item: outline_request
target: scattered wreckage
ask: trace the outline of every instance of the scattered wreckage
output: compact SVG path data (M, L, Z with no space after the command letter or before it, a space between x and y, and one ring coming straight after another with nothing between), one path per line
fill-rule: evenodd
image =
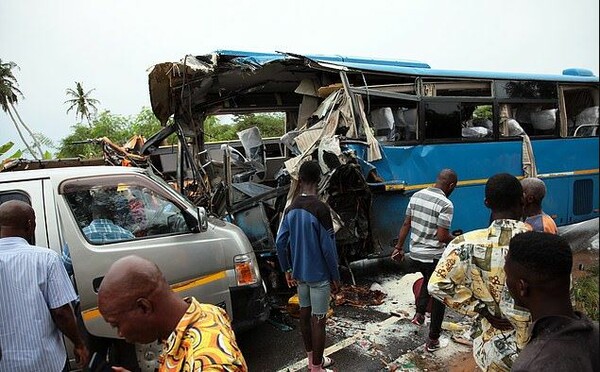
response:
M362 172L363 162L355 152L344 147L348 143L359 143L367 147L367 161L382 159L377 140L370 128L361 101L356 101L340 81L340 77L349 84L342 68L299 56L259 54L246 57L228 52L199 57L188 56L180 63L165 63L154 66L149 75L152 109L162 124L174 115L174 122L145 143L141 153L152 155L160 150L159 142L175 132L185 145L180 149L177 173L178 186L195 201L200 202L212 213L238 225L248 236L258 256L264 258L266 267L276 268L274 237L287 202L295 195L297 171L302 161L311 158L318 160L325 175L319 187L320 195L332 208L340 257L343 264L382 252L373 244L370 226L371 191ZM285 112L286 135L276 141L262 139L258 128L250 128L238 133L240 140L236 145L243 153L230 144L209 144L203 136L203 122L208 115L250 113L257 112ZM372 181L377 181L377 174L373 171L368 174ZM275 152L276 156L266 155Z
M465 231L486 226L490 215L481 201L486 180L493 174L504 172L521 177L538 176L547 182L546 210L560 226L598 218L598 128L599 79L588 71L567 68L561 75L515 74L435 70L425 63L412 61L299 55L288 53L257 53L234 51L218 51L208 55L184 57L181 61L160 63L149 69L149 87L152 110L164 128L142 144L125 148L103 144L107 163L126 163L150 167L191 200L214 215L238 225L248 237L266 272L277 273L274 242L281 215L296 192L297 169L305 159L319 160L324 176L319 187L320 197L331 206L341 263L346 266L359 259L387 256L404 217L404 211L411 194L434 183L438 170L451 167L459 174L459 183L452 197L456 206L452 228ZM285 134L280 139L262 138L257 127L238 133L240 141L208 143L204 135L204 120L211 115L264 113L277 112L285 114ZM180 146L162 146L164 140L175 133ZM277 275L265 275L273 285L277 284ZM564 192L573 189L568 198Z

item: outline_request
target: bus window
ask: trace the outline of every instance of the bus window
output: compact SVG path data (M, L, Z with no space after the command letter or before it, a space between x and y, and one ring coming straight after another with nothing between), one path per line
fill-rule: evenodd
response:
M495 90L496 98L501 99L557 99L557 90L556 83L552 82L536 81L496 81L495 86Z
M386 102L387 106L374 108L369 112L368 117L369 122L374 132L376 138L381 142L404 141L417 140L417 116L418 111L416 103L408 102L402 102L398 100Z
M565 109L565 115L563 119L567 124L567 136L584 137L598 135L599 111L599 92L598 88L592 87L562 87Z
M427 102L425 105L425 135L426 139L468 139L492 138L493 114L492 105L488 103Z
M507 123L501 120L501 136L516 136L525 133L531 137L543 135L556 135L559 121L558 103L511 103L511 104L501 104L501 118L512 119ZM518 124L518 129L515 125Z
M463 138L491 138L493 131L493 110L491 104L462 104L461 109L461 134Z

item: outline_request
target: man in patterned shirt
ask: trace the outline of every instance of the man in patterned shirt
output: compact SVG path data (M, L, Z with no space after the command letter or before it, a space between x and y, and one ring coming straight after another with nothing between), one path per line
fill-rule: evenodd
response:
M105 320L118 330L118 334L129 342L149 343L158 339L164 342L163 352L159 358L159 372L176 371L215 371L246 372L247 368L244 358L236 343L235 336L228 317L224 310L213 305L199 303L194 297L182 299L172 290L159 269L154 263L136 256L127 256L115 262L110 268L102 282L98 295L98 307ZM125 371L121 368L112 367L116 371Z
M509 371L516 356L528 341L528 327L530 323L530 314L526 309L515 306L514 301L505 288L504 262L511 238L516 235L531 230L529 225L520 221L523 204L523 193L521 183L513 176L505 173L492 176L485 185L485 205L491 209L491 225L486 229L476 230L457 237L448 245L429 282L428 288L431 295L442 301L448 306L475 319L472 331L474 357L477 364L483 371Z

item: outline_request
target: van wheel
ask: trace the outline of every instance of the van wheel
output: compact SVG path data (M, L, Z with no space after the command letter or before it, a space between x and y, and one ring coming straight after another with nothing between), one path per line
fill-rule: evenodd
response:
M162 350L162 343L157 341L149 344L135 344L135 350L137 357L137 361L141 371L144 372L152 372L158 369L158 358Z

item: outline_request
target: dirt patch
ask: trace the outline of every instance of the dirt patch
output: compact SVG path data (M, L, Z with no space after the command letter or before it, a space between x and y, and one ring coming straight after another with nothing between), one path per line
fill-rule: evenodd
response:
M462 352L455 355L453 357L448 363L448 372L482 372L477 366L473 357L472 351L465 351L467 352Z
M572 273L573 279L577 279L583 276L587 276L589 274L586 270L595 266L598 266L600 257L599 251L591 249L581 251L573 253L573 264Z

